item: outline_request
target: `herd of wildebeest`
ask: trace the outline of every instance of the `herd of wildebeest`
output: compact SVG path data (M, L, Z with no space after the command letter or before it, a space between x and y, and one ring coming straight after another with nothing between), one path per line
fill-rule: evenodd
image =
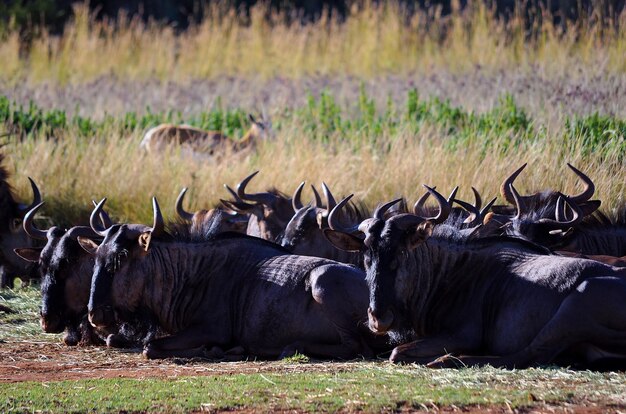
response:
M189 212L183 207L186 188L180 194L175 205L178 217L165 224L156 198L152 198L153 222L150 226L136 223L114 223L105 212L105 199L96 204L87 226L39 228L33 217L45 207L35 182L31 180L34 199L30 206L17 203L7 182L7 169L0 170L0 193L3 285L11 286L16 275L40 278L42 298L40 320L44 332L61 333L66 344L142 348L146 358L205 357L218 359L283 358L299 353L322 359L370 358L390 354L390 361L419 363L434 367L481 365L516 368L547 364L624 366L626 355L626 205L610 216L600 211L593 180L568 163L585 187L580 194L569 195L556 190L545 190L521 196L513 184L526 164L504 179L499 189L503 203L485 203L475 188L472 202L457 199L455 188L448 197L429 186L411 208L404 198L382 203L371 213L349 195L338 203L327 185L322 183L322 195L312 186L314 198L309 204L302 201L303 182L290 197L275 189L252 194L248 187L256 172L243 179L234 189L225 184L227 196L214 209Z

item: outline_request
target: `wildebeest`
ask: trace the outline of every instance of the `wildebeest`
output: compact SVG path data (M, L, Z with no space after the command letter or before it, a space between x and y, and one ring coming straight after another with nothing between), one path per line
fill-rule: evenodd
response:
M626 359L626 270L587 260L552 255L548 250L527 241L506 237L457 240L451 238L431 238L435 221L442 221L440 216L433 220L411 214L402 214L386 219L382 216L389 203L374 211L374 216L354 228L335 233L335 242L346 250L363 250L370 296L368 323L372 332L381 333L409 331L414 341L396 347L390 358L393 362L408 361L426 364L433 367L488 364L501 367L518 368L561 360L589 362L604 358ZM444 197L430 189L440 205L441 217L451 209Z
M336 205L335 199L327 185L323 182L322 189L326 203L324 207L320 196L312 185L315 198L315 204L303 205L301 199L301 193L305 183L303 181L295 191L292 200L294 215L287 225L280 241L281 245L294 254L321 257L345 263L355 264L362 268L361 254L343 251L334 247L323 234L323 230L328 228L328 215ZM369 216L364 207L350 203L339 211L341 216L335 219L349 223L359 223Z
M249 183L260 171L256 171L248 176L238 184L236 193L237 197L234 201L226 200L220 200L227 208L250 215L246 232L249 235L272 241L277 241L279 237L284 231L287 224L293 216L292 200L284 194L275 189L271 189L265 192L257 193L247 193L246 188Z
M176 201L175 209L180 218L189 222L192 228L199 228L204 227L204 222L209 222L214 227L207 230L215 234L230 231L245 233L248 225L248 218L246 215L219 207L208 210L200 210L193 213L185 211L183 205L184 197L188 188L183 188Z
M251 115L248 115L252 126L240 140L235 140L218 131L208 131L186 125L161 124L147 131L139 146L149 153L163 152L167 148L171 146L180 146L182 154L196 158L207 158L219 157L231 153L254 150L260 141L270 139L273 135L271 122L264 120L258 121Z
M17 202L14 197L12 188L7 181L9 174L5 167L2 163L4 159L4 155L0 153L0 288L13 287L15 278L20 277L23 281L28 282L31 278L36 276L34 267L31 263L27 263L18 258L12 250L18 247L32 246L33 242L24 232L22 228L22 221L25 214L35 205L39 204L41 201L40 193L34 181L29 177L30 182L33 194L33 202L29 205L25 205Z
M151 227L139 224L115 225L103 232L104 241L99 245L88 239L78 238L84 248L96 256L89 306L89 319L94 326L105 328L115 323L116 317L123 318L142 309L153 314L162 328L172 335L147 342L143 354L149 358L201 356L207 346L241 346L251 355L271 358L292 354L296 351L315 356L349 358L359 354L370 355L371 351L364 339L368 334L366 329L367 289L362 270L325 259L291 255L275 243L235 233L225 233L204 241L179 240L167 235L157 201L153 198L154 219ZM103 203L101 202L92 215L97 214Z
M102 241L90 226L77 226L67 230L54 226L46 230L39 229L34 226L33 219L43 202L32 208L24 217L23 228L31 238L47 242L43 248L19 248L14 251L26 261L37 263L41 278L41 295L40 324L45 333L60 333L64 331L63 342L67 345L73 346L79 343L86 345L98 345L106 343L110 346L119 347L127 347L147 336L152 335L154 330L147 321L135 322L138 328L127 326L116 327L115 332L109 331L95 332L87 319L87 307L93 271L94 259L79 246L77 239L80 236ZM101 211L100 216L104 225L108 227L112 224L105 212ZM117 333L120 327L121 334Z

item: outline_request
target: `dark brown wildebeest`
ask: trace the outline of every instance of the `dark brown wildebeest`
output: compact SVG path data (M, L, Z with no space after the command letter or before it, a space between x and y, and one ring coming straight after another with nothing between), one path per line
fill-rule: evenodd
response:
M184 210L183 203L187 188L183 188L176 201L175 209L180 218L189 222L192 228L191 230L193 233L196 229L205 228L204 223L210 222L214 228L205 229L211 233L215 234L229 231L233 231L241 233L245 233L248 225L248 217L235 211L225 209L220 207L216 207L210 210L201 210L191 213Z
M41 277L41 290L42 298L40 314L40 324L45 333L60 333L65 330L63 341L66 345L73 346L78 344L87 345L100 345L106 342L108 346L119 347L129 347L154 333L148 322L135 321L139 328L127 326L116 327L116 333L94 331L87 319L87 308L94 263L94 258L83 250L76 239L80 236L102 241L101 237L88 226L78 226L65 230L54 226L47 230L41 230L34 227L33 219L43 202L29 211L24 218L23 226L26 233L33 239L46 241L44 248L19 248L14 251L23 259L37 264ZM112 225L108 215L101 210L100 217L104 226L108 227Z
M303 181L295 192L292 198L295 214L287 225L280 241L281 245L294 254L326 258L340 262L353 264L362 267L362 258L360 254L341 250L334 247L323 234L323 230L328 227L328 215L336 205L336 201L327 185L323 182L322 187L327 206L322 205L322 199L312 185L315 198L315 204L303 205L301 199L301 193L305 183ZM359 223L369 215L362 206L357 206L351 203L341 209L339 221L350 223Z
M248 176L237 185L236 197L235 201L221 200L224 205L228 208L241 213L249 214L250 216L246 233L249 235L272 241L277 241L294 214L292 206L292 200L275 189L260 193L246 193L246 187L255 175L260 171L256 171Z
M115 225L103 233L104 241L99 245L88 239L78 238L84 248L96 255L89 306L89 319L94 326L105 328L114 324L117 316L122 319L140 310L146 310L153 314L161 327L173 335L148 342L143 350L147 358L202 356L206 347L242 346L249 355L269 358L290 355L297 351L321 357L351 358L360 355L372 355L366 340L370 335L365 325L368 295L363 270L324 259L291 255L278 245L264 240L235 233L218 234L211 240L199 242L180 240L166 234L157 201L153 198L154 218L152 227L137 224ZM98 214L101 202L92 215Z
M430 237L433 232L433 221L416 215L402 214L386 219L382 216L389 203L376 210L374 217L364 221L358 227L334 232L335 243L346 249L363 251L370 294L368 316L370 329L379 334L407 330L411 332L413 341L396 347L390 358L393 362L410 361L436 367L464 365L489 365L519 368L561 360L591 362L604 358L626 359L626 270L588 260L556 256L541 247L523 240L506 237L457 240ZM441 208L440 216L445 216L451 209L445 198L431 189ZM331 215L331 227L335 228Z
M32 246L33 242L24 232L22 228L22 221L25 214L34 206L41 202L41 197L38 189L33 180L29 177L30 182L33 194L33 202L29 205L20 204L16 201L11 187L7 181L9 174L5 167L2 163L4 159L4 155L0 153L0 288L8 287L13 289L15 277L20 277L26 284L32 277L36 277L36 270L33 264L25 262L17 257L13 251L16 247Z

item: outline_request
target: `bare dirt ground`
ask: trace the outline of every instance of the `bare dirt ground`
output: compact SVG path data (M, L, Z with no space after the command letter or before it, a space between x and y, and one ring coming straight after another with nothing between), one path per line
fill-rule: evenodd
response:
M68 347L61 343L28 341L8 341L0 345L0 382L45 381L56 381L95 378L173 378L181 376L225 375L244 373L289 372L313 371L318 372L340 372L356 368L355 363L348 362L344 363L331 362L299 364L279 363L272 361L256 361L222 362L207 360L180 360L176 359L160 360L146 360L139 351L123 351L101 347Z

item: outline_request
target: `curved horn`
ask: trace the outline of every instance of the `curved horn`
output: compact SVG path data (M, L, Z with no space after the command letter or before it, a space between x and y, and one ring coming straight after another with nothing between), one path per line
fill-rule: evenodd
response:
M494 204L497 199L497 197L494 197L485 207L480 210L481 223L483 220L484 222L484 218Z
M451 206L449 202L439 193L435 189L430 187L426 185L423 185L428 191L431 194L435 197L439 205L439 211L438 215L430 218L425 218L425 220L429 220L436 224L441 223L446 220L449 215L451 210ZM451 195L455 194L457 189L455 189Z
M237 193L239 197L243 200L253 201L267 205L272 204L275 199L275 196L269 193L264 193L246 194L245 189L251 179L259 173L259 171L256 171L248 176L237 185Z
M328 219L328 224L330 229L341 232L351 234L359 231L358 228L360 223L356 225L349 227L344 227L339 223L338 216L340 214L341 210L350 200L354 194L351 194L339 202L330 212Z
M28 206L24 206L19 208L19 212L22 217L24 217L26 213L27 213L42 202L40 192L37 186L34 181L31 177L28 177L29 182L30 180L31 187L33 194L33 202Z
M380 220L384 220L384 214L394 205L402 201L402 198L398 198L382 205L376 208L374 212L374 217Z
M186 187L182 189L182 190L177 198L176 202L175 207L177 213L182 219L190 221L193 220L194 215L184 210L183 205L183 200L185 195L187 191Z
M452 201L463 207L466 211L470 213L470 215L464 221L464 223L469 224L474 224L480 216L480 211L473 205L462 200L456 199Z
M392 217L389 221L394 223L396 227L403 231L415 226L425 221L423 217L411 214L399 214L399 215Z
M250 204L243 201L239 196L236 191L232 189L229 185L225 184L224 185L225 189L229 192L235 201L234 202L234 203L238 204L240 208L246 207L250 208L255 206L254 204ZM229 201L229 203L233 203L231 202ZM220 200L223 201L225 200Z
M103 198L95 207L90 216L90 225L93 230L99 235L105 237L107 229L101 226L97 219L99 216L104 204L107 200L107 198Z
M456 186L452 191L449 196L447 200L448 203L451 204L455 197L457 192L458 192L459 186Z
M569 200L575 203L580 203L589 200L593 195L595 191L595 186L593 182L589 177L569 163L567 163L568 166L583 182L585 186L584 190L580 193L578 195L568 196Z
M156 197L152 197L153 211L153 223L151 233L151 238L158 237L164 233L164 226L165 228L163 217Z
M113 222L108 214L102 209L100 212L100 220L105 229L107 229L113 225ZM92 200L92 205L93 203L94 207L97 206L97 202L94 200Z
M540 219L539 222L543 224L546 224L557 229L564 229L573 226L577 224L582 220L583 216L582 212L579 207L575 203L571 203L569 199L563 196L559 196L557 200L556 211L556 216L557 220L547 219ZM565 217L561 217L561 212L564 212L566 207L568 207L572 210L573 214L572 219L568 220L561 220Z
M296 213L304 207L301 201L301 194L305 184L305 181L302 181L295 191L292 198L292 207L294 211Z
M327 207L326 206L327 211L329 211L333 209L337 204L330 190L327 185L323 181L322 186L323 192L326 199Z
M413 207L414 214L419 216L420 215L421 215L422 210L424 207L425 203L430 196L430 194L427 190L416 202ZM436 186L434 186L433 189L436 189Z
M473 205L477 208L476 209L480 210L482 206L482 198L480 194L476 188L472 186L471 188L474 194L475 200L475 204Z
M311 188L314 194L315 200L315 204L317 208L321 208L323 207L322 202L320 195L314 186L311 183Z
M515 219L520 219L522 215L522 214L526 213L527 210L526 205L523 199L523 198L518 192L512 184L509 185L509 190L513 197L514 204L516 208L517 213L516 214Z
M525 163L502 182L500 189L502 197L511 204L514 205L516 204L515 198L513 194L510 189L510 187L514 181L521 172L527 165L527 163Z
M40 230L35 227L33 221L34 216L38 210L45 202L41 202L36 205L29 211L24 215L23 226L24 230L28 236L34 239L45 240L47 239L47 231Z

